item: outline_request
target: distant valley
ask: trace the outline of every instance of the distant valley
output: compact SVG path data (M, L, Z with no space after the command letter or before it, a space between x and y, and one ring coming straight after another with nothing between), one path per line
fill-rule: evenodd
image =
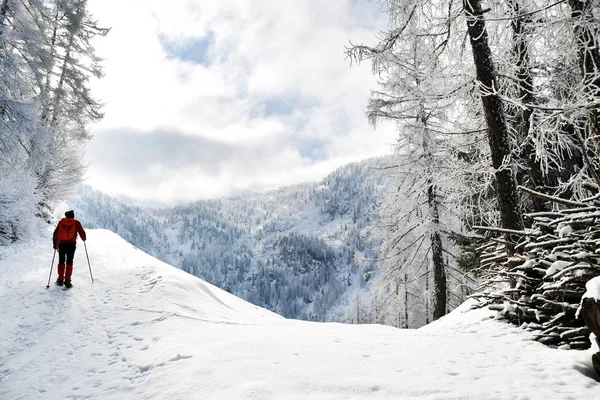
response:
M388 187L380 168L390 164L389 158L379 158L343 166L319 182L301 184L263 193L204 201L171 208L150 208L110 197L83 185L78 197L70 203L87 227L112 230L142 250L257 305L291 318L318 321L351 322L355 298L369 298L371 272L377 269L377 256L381 242L372 229L378 222L378 211Z

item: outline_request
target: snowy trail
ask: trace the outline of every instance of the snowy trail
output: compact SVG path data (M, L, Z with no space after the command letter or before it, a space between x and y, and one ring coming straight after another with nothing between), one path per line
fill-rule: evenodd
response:
M312 323L285 319L252 305L148 256L108 231L89 231L88 248L96 283L91 284L83 246L78 244L72 290L64 292L57 287L45 288L52 255L50 245L40 245L0 261L0 399L395 399L597 399L600 385L594 378L588 352L553 350L531 341L524 331L490 319L487 311L457 312L420 330L402 330L381 326L356 326Z

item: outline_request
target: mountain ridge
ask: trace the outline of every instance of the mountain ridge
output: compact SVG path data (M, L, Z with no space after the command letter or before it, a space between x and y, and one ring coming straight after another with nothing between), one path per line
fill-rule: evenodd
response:
M378 208L387 189L386 177L378 170L391 162L389 156L345 165L318 182L302 183L249 196L199 201L170 208L152 208L114 199L83 186L80 196L70 204L90 227L111 229L143 250L162 260L249 301L287 317L318 321L334 320L344 322L352 319L350 308L358 292L367 297L370 289L365 274L377 269L377 262L364 260L375 259L381 239L371 229L378 223Z

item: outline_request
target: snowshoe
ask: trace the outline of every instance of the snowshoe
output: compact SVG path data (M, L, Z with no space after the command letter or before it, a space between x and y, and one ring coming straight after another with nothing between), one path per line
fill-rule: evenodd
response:
M56 283L57 286L63 286L63 282L64 284L63 280L59 279L57 279L55 283Z
M72 287L71 281L69 280L65 280L64 283L65 289L68 289Z

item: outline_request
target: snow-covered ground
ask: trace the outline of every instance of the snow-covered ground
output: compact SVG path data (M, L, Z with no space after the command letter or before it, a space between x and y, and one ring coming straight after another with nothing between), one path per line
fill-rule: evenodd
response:
M0 261L0 399L254 399L258 400L283 399L593 399L600 397L600 384L595 380L590 358L592 351L553 350L531 340L527 332L490 318L491 312L458 310L437 322L418 330L404 330L374 325L360 326L287 320L243 301L200 280L148 256L109 231L88 231L88 249L95 281L91 283L83 244L78 244L72 290L63 291L53 285L46 287L52 252L50 241L23 250Z

